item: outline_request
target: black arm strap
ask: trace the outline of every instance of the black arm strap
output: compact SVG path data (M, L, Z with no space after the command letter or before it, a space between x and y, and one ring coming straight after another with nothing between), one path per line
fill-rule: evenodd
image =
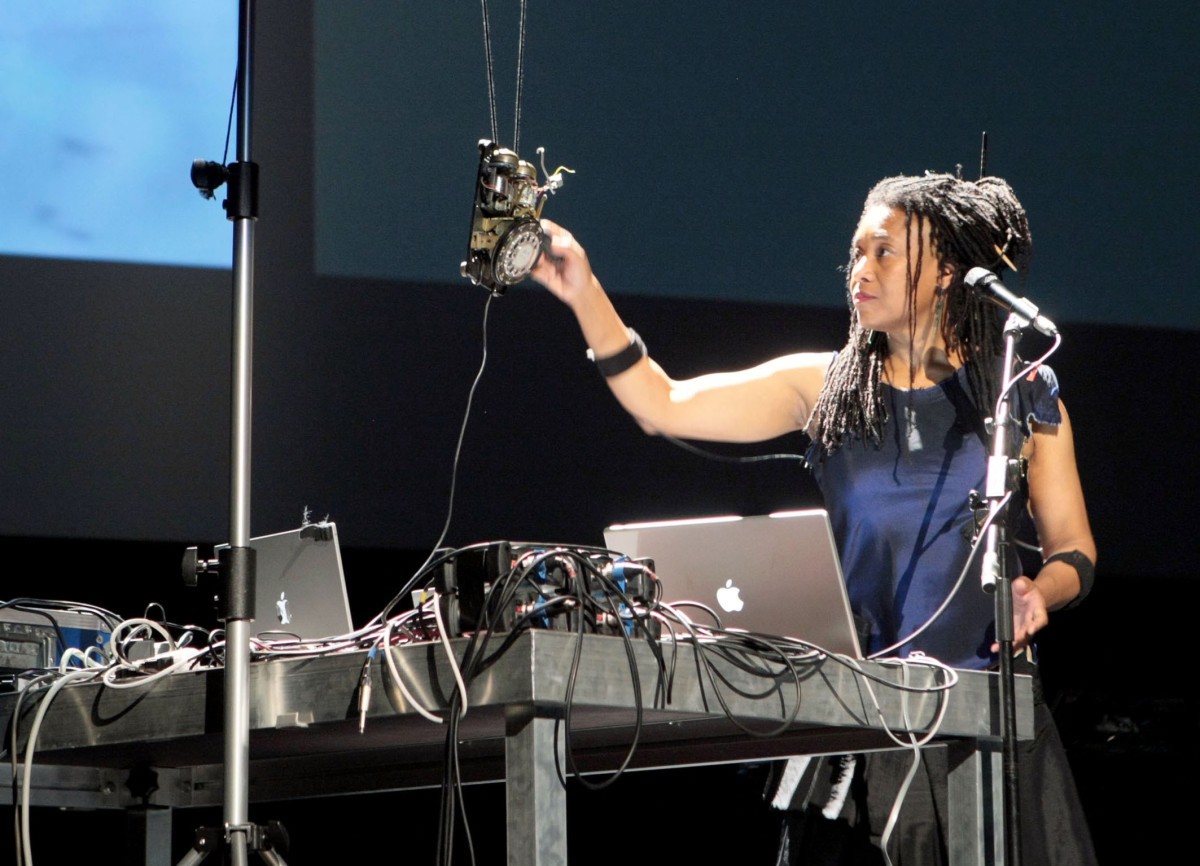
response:
M1080 583L1080 590L1078 595L1062 609L1070 609L1076 607L1081 604L1091 591L1094 584L1095 565L1085 554L1078 550L1072 550L1054 554L1044 561L1043 566L1055 561L1062 561L1073 567L1077 572Z

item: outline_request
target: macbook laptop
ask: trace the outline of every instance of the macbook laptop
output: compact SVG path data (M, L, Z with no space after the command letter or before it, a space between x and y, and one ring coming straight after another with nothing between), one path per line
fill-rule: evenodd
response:
M333 522L307 523L299 529L249 539L249 546L256 551L255 617L254 632L263 639L298 637L308 639L340 636L353 631L336 527Z
M606 547L634 558L651 558L660 581L663 602L697 601L713 609L720 616L723 627L796 638L838 654L863 658L827 512L823 508L746 517L720 517L610 525L605 531ZM711 622L702 611L684 610L699 625Z

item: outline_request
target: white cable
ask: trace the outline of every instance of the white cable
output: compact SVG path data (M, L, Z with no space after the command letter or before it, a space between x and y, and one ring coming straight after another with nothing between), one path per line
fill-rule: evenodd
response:
M996 401L993 414L994 419L999 417L1000 404L1018 382L1046 363L1050 356L1061 346L1062 340L1061 334L1055 334L1054 340L1051 346L1042 356L1030 363L1018 373L1010 378L1007 382L1003 383L1003 387Z
M68 647L59 658L58 673L66 673L71 670L77 670L103 666L104 662L94 662L90 661L86 652L81 650L76 647ZM74 668L69 664L73 660L79 661L79 666ZM89 651L94 647L88 647Z
M887 847L898 819L901 807L907 795L908 790L920 764L921 759L920 748L912 731L912 725L908 711L908 691L901 691L901 709L905 727L909 734L913 759L905 778L899 787L881 837L880 845L886 866L893 866ZM901 664L902 683L907 687L909 683L910 667L906 664Z
M65 674L54 682L49 688L39 704L27 739L21 789L21 842L23 858L23 866L33 866L29 829L29 818L33 756L36 748L36 742L43 719L53 699L64 686L71 682L85 678L95 678L96 670L79 670Z
M361 637L345 637L310 639L291 639L276 641L261 639L255 641L256 653L265 657L319 656L331 655L359 649L361 645Z
M116 625L109 637L108 646L109 655L122 661L128 663L129 659L125 655L123 643L141 632L147 630L155 633L165 641L171 651L177 649L176 644L170 633L158 622L144 618L134 618L125 620ZM124 630L132 633L127 637L122 637Z
M98 666L103 666L109 663L109 659L105 656L102 648L98 646L93 645L88 647L84 654L86 663L87 659L94 653L99 657L93 663Z
M908 694L914 691L939 694L938 711L927 732L915 742L916 747L925 745L935 737L943 724L949 701L946 694L957 681L957 675L951 668L933 659L923 657L919 659L899 659L883 663L901 667L902 673L902 683L893 687L901 691L902 696L901 707L906 732L912 737L914 733L908 715ZM930 668L948 678L952 676L954 681L944 681L941 685L919 688L911 687L908 682L911 669L914 664ZM912 743L902 741L893 733L876 703L876 709L886 733L900 747L909 748Z
M171 664L151 673L144 673L144 666L135 663L115 664L104 670L101 677L104 684L113 689L130 689L143 687L157 680L177 672L184 668L193 667L198 659L212 652L212 648L190 648L187 652L177 650L171 655L174 659ZM115 678L123 673L130 673L139 675L125 681L120 681Z
M1008 491L979 527L976 542L971 546L966 560L955 583L939 607L927 618L925 622L902 639L889 646L870 654L867 658L875 660L911 642L934 623L950 603L961 588L978 552L982 549L986 533L1013 496L1013 491Z
M910 737L907 743L897 737L886 720L870 680L854 660L847 660L854 669L858 671L885 733L896 745L914 753L914 761L899 789L881 840L881 849L886 862L890 866L891 862L886 846L899 814L900 807L920 763L920 747L925 745L935 737L943 724L949 701L946 695L940 696L938 712L928 731L919 739L915 734L909 714L908 694L916 690L910 684L911 667L915 665L927 667L941 673L947 679L942 685L935 688L924 687L918 691L941 693L946 692L957 680L957 675L947 666L935 660L923 657L915 660L899 659L882 662L886 664L897 665L901 668L901 682L898 687L901 693L901 711L905 730Z
M385 661L386 661L393 680L409 705L421 715L428 720L439 724L444 723L444 719L431 712L422 706L408 689L393 657L393 648L390 641L392 627L394 620L390 619L385 622L382 640Z
M433 594L433 610L438 628L438 633L446 652L448 661L457 684L461 699L460 706L459 718L465 717L468 707L467 690L448 634L444 624L439 602L440 598L439 594L435 590Z
M21 707L23 701L26 695L31 693L43 684L53 679L58 674L51 672L40 675L33 679L18 694L15 702L10 729L10 742L9 755L14 783L18 776L19 767L18 750L18 741ZM14 840L16 851L16 863L20 866L24 860L21 844L21 813L14 801L13 821Z

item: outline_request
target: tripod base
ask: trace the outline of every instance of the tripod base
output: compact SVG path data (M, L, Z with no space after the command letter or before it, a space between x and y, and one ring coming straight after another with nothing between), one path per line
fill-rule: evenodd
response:
M276 848L288 849L289 836L280 821L273 821L265 825L246 825L238 829L246 834L248 850L257 853L262 860L270 866L288 866ZM201 827L197 829L193 848L178 862L177 866L195 866L200 863L220 846L229 844L230 828Z

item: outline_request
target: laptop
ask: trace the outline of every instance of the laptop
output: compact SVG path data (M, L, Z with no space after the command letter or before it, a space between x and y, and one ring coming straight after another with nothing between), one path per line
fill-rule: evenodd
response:
M254 631L261 639L311 639L340 636L353 631L336 527L333 522L307 523L298 529L249 539L249 546L256 551L255 616Z
M744 517L733 516L610 525L604 532L607 548L631 557L652 559L661 584L663 602L674 603L688 600L703 603L718 613L723 627L799 639L833 653L862 659L861 649L827 512L823 508ZM710 619L702 610L684 610L698 624L709 624Z

